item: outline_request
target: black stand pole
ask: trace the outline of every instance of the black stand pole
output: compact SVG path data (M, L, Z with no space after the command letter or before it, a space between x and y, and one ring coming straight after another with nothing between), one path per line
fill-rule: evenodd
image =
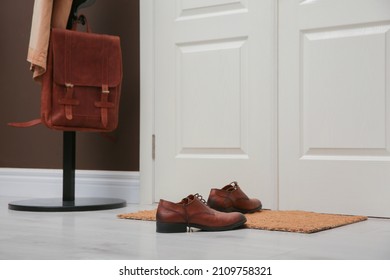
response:
M76 149L76 133L72 131L63 132L63 198L32 199L9 203L9 209L23 211L48 212L58 212L81 211L103 210L120 208L126 206L126 201L121 199L111 198L75 198L75 183ZM76 0L73 3L68 23L68 30L72 25L72 21L76 18L78 7L82 4L94 3L94 0Z
M76 158L75 160L76 141L76 137L75 132L71 131L72 132L63 132L63 144L64 142L63 149L63 201L74 201L75 197L75 166Z

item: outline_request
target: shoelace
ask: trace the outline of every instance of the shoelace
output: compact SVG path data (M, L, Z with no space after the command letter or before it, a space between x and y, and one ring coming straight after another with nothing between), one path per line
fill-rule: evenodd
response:
M203 197L203 196L198 193L195 193L193 196L195 197L200 201L207 206L207 202L206 201ZM192 232L194 231L190 225L188 223L187 225L187 232ZM188 203L188 198L184 198L186 199L182 199L184 200L182 201L187 200ZM188 216L187 218L187 223L188 221Z
M228 188L227 191L232 191L238 189L239 187L238 183L235 181L232 182L228 185L230 185L232 186Z
M206 205L207 205L207 203L205 199L204 200L203 196L198 193L194 194L194 197L197 197L200 201Z

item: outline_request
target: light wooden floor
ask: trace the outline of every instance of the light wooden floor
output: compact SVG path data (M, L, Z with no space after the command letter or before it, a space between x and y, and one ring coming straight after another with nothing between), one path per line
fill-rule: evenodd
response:
M74 260L89 259L94 260L98 259L105 260L114 259L118 260L129 259L194 259L198 260L213 259L268 259L272 260L283 259L390 259L390 220L371 218L367 221L317 233L311 234L290 233L243 229L223 232L200 232L169 234L155 233L155 222L124 220L116 218L117 214L157 207L152 205L145 206L129 205L125 208L103 211L58 213L25 212L8 210L8 203L18 199L3 197L0 200L0 259L6 260L35 259L67 259Z

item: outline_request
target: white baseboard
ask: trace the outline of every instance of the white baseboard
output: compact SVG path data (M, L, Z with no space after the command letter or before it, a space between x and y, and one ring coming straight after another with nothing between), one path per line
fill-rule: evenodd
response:
M129 203L139 203L140 181L140 177L139 172L115 171L76 170L75 181L75 197L95 197L118 198L124 199ZM11 168L0 168L0 196L4 196L30 198L39 198L62 197L62 170L54 169L33 169Z

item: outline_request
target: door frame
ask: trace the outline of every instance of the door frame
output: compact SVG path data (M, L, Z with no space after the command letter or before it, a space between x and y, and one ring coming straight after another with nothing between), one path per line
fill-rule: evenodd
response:
M155 33L155 0L142 0L140 3L140 196L139 198L140 204L151 204L155 203L154 174L155 169L154 156L153 138L155 131L154 121L155 115L155 47L154 43ZM271 93L272 95L272 113L271 120L272 131L271 136L273 145L272 148L272 158L269 159L272 170L272 185L273 193L272 210L279 210L279 182L278 159L278 12L279 1L273 1L273 14L274 20L272 28L274 29L273 43L275 47L273 53L274 67L269 71L272 71L273 88Z
M154 0L142 0L140 3L140 196L139 198L140 204L150 204L154 203L154 172L153 147L152 149L153 142L152 138L154 134L154 121L155 79L154 70L155 72L155 59L154 42L155 26L154 22L155 6Z

